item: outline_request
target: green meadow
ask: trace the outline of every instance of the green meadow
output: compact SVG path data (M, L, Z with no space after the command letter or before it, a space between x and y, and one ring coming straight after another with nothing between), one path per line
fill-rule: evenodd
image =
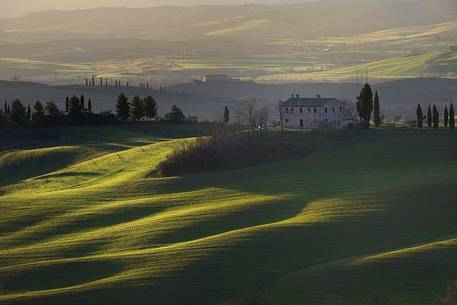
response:
M334 132L308 132L302 136L313 143L317 149L308 156L239 170L194 174L177 177L155 178L152 174L159 162L165 159L175 146L211 132L211 126L168 126L139 124L102 127L65 128L55 131L57 139L12 148L0 154L0 304L188 304L211 305L238 298L247 292L258 291L276 305L322 304L324 300L335 300L356 305L377 296L393 297L408 305L432 304L436 297L444 294L447 284L457 277L457 192L456 134L447 130L422 130L404 129Z

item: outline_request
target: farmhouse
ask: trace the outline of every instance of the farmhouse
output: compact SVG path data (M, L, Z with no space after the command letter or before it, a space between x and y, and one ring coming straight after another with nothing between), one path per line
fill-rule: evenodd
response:
M208 83L225 82L230 80L230 79L229 75L225 74L207 74L209 75L205 75L203 79L203 82Z
M340 128L344 128L349 124L355 122L354 118L350 114L345 103L334 98L321 98L319 95L315 98L302 98L298 95L292 95L292 97L285 101L280 101L280 109L282 124L283 127L288 128L317 128L321 127Z

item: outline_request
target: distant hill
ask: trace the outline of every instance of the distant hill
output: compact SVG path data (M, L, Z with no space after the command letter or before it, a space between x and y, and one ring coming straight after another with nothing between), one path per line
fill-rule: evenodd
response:
M452 0L423 1L419 0L323 0L306 3L278 3L274 5L248 4L181 6L167 6L140 8L113 7L62 11L48 11L33 13L20 18L0 19L0 79L17 79L58 84L81 82L84 77L94 75L138 83L147 81L159 84L173 84L186 82L209 73L224 73L244 79L254 77L259 81L275 83L298 81L353 81L358 73L368 70L373 78L385 80L409 77L455 77L457 73L457 56L449 51L457 36L457 2Z
M38 100L45 102L49 100L55 101L60 109L64 109L66 96L71 97L74 93L78 96L84 94L87 99L91 98L94 111L111 111L115 112L115 103L119 94L124 92L131 99L135 95L143 96L152 95L159 101L159 114L163 115L168 112L170 108L173 104L177 104L182 108L186 115L192 116L196 116L201 120L214 120L220 111L221 114L226 104L227 105L233 104L237 101L233 98L208 94L185 92L173 90L165 96L160 96L157 90L146 91L136 87L126 88L101 88L97 86L91 87L77 85L61 86L49 86L37 83L27 82L5 81L0 81L0 93L1 91L0 103L3 108L3 101L11 101L15 99L20 99L23 103L32 105Z
M12 82L0 81L1 99L11 101L17 97L26 104L32 104L37 100L45 101L54 99L62 110L64 106L65 97L75 94L79 95L84 94L87 98L91 98L96 111L114 110L114 106L118 95L123 92L131 98L137 94L141 96L152 94L159 100L161 114L167 113L172 104L176 104L182 108L187 115L193 115L198 117L202 120L209 119L220 119L225 105L229 105L232 109L238 102L240 98L252 95L257 97L260 105L274 105L281 99L286 99L292 94L298 94L311 97L319 94L326 97L334 97L347 100L353 100L359 94L362 85L357 83L338 83L332 82L312 83L276 84L268 85L264 84L240 82L229 82L206 84L187 83L170 87L172 94L161 98L157 90L146 91L135 88L126 89L77 86L50 86L27 82ZM379 91L382 103L383 113L390 118L399 115L410 119L414 118L416 105L420 103L424 105L435 104L441 108L452 102L457 103L457 80L447 79L414 79L398 80L375 84L374 89Z
M273 41L284 38L313 38L323 35L342 35L364 33L391 28L444 22L454 20L457 12L457 4L452 0L426 1L411 0L395 1L365 0L347 1L324 0L310 3L286 5L229 5L223 6L207 5L187 7L175 7L169 6L145 8L102 8L71 11L50 11L31 14L19 18L0 20L0 27L5 38L12 37L37 38L48 39L67 38L70 32L73 38L82 37L104 37L154 39L175 41L197 39L211 40L224 38L235 39L253 38L257 41ZM354 19L358 22L347 22Z

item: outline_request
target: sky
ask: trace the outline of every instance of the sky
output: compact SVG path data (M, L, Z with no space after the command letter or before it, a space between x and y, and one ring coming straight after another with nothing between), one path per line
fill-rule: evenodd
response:
M252 3L259 3L266 4L290 2L305 2L298 0L289 1L279 0L0 0L0 18L15 17L23 15L30 12L56 9L61 10L69 10L87 8L91 8L107 6L143 7L151 6L172 5L185 5L208 4L229 4Z

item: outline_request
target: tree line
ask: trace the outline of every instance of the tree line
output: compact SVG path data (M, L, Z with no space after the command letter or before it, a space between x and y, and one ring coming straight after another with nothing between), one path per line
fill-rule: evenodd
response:
M119 88L130 89L131 85L129 81L116 80L110 79L106 77L97 77L93 75L89 78L85 77L85 85L91 87L96 87L96 86L104 88ZM182 89L181 91L169 89L168 87L161 85L157 90L159 95L162 97L170 96L185 98L186 94ZM147 82L145 83L139 83L137 89L148 91L153 90L153 87Z
M426 122L428 128L432 128L436 129L440 128L441 119L440 118L440 114L436 105L431 106L429 105L427 110L427 114L425 115L420 104L418 104L416 111L417 123L417 127L421 129L424 127L424 122ZM442 123L445 128L455 129L455 114L453 104L451 104L449 108L445 106L443 119Z
M43 104L41 101L37 101L32 105L24 105L18 98L10 103L5 101L3 106L0 110L0 127L17 127L40 126L67 125L94 124L107 124L122 121L157 120L163 120L177 123L184 122L186 118L182 110L174 104L168 113L162 118L158 118L158 103L155 98L149 95L143 98L137 95L134 96L130 102L126 95L121 93L115 102L116 114L106 111L97 113L93 112L93 103L91 99L86 100L84 95L78 96L74 95L65 99L64 109L60 109L55 101L50 100Z

